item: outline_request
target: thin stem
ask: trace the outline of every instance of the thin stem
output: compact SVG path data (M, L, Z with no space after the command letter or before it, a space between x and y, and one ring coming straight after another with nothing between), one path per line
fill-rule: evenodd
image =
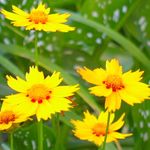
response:
M37 44L38 38L38 33L39 32L35 31L35 65L38 66L38 48Z
M13 132L11 132L10 135L10 150L14 150L13 137Z
M59 113L56 117L56 118L55 122L56 120L55 124L56 122L55 127L57 132L55 133L57 133L56 136L57 138L56 139L55 150L60 150L61 148L60 134L60 126Z
M38 150L43 150L43 124L42 120L38 122L37 121L37 126L38 140Z
M108 131L109 129L110 116L110 112L108 112L108 114L107 123L105 136L103 145L102 150L105 150L106 143Z

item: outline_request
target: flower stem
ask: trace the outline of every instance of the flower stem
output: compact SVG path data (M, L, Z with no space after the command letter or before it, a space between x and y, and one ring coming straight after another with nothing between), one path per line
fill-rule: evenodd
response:
M108 112L108 114L107 123L105 136L103 145L102 150L105 150L106 143L108 131L109 129L110 116L110 112Z
M38 140L38 150L43 150L43 123L41 119L38 123L37 121L37 126Z
M35 65L38 66L38 48L37 44L38 38L38 33L39 32L35 31Z
M55 127L57 132L56 137L56 139L55 150L60 150L61 148L60 134L60 126L59 117L59 113L56 117L56 121L55 124L56 122Z
M42 120L41 120L37 122L37 126L38 140L38 150L43 150L43 124ZM37 44L38 38L38 32L35 31L35 64L38 68L38 48Z
M13 132L11 132L10 135L10 150L14 150L14 149L13 136Z

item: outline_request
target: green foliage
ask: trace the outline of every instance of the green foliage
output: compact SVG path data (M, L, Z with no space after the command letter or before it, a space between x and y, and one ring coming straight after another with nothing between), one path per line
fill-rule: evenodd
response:
M70 122L71 119L79 119L83 116L82 112L89 109L97 114L103 107L103 100L90 95L87 89L88 85L83 82L77 74L75 70L78 66L86 66L90 68L100 67L104 67L104 63L106 59L114 58L118 58L121 62L125 70L135 70L139 68L145 71L144 78L147 83L150 79L150 66L149 68L150 60L150 19L149 15L150 7L150 1L134 0L62 0L44 0L43 2L50 6L52 12L71 12L72 15L69 21L69 24L76 27L76 31L65 33L48 33L38 32L38 47L40 51L40 59L39 64L41 68L47 75L54 71L59 71L64 79L64 83L72 85L78 83L82 84L75 99L79 104L80 108L78 106L70 112L66 112L65 115L60 117L61 119L62 138L64 139L62 150L66 148L70 150L76 149L81 150L93 150L97 149L93 144L86 142L79 141L72 136L71 129L72 126ZM1 98L13 92L7 87L5 75L8 74L16 75L23 77L29 66L33 65L34 59L33 53L34 47L34 31L26 31L25 29L13 27L8 20L6 20L0 13L0 86L0 94ZM120 142L123 150L149 150L150 144L150 104L148 100L142 104L139 104L132 108L126 105L122 104L122 108L117 112L117 116L124 112L127 114L125 128L129 132L133 132L133 136L126 140ZM36 146L36 128L34 123L31 123L19 128L15 133L14 137L16 145L15 150L25 149L29 150L32 149ZM11 4L16 5L25 10L30 10L30 8L37 5L38 1L29 1L25 0L21 1L18 0L8 1L1 0L0 3L0 7L11 11ZM47 127L52 125L48 122L44 127L45 144L45 149L53 149L53 144L56 140L56 136L53 130ZM1 144L2 149L7 150L9 149L8 141L2 141ZM115 150L116 148L114 143L107 144L107 150Z

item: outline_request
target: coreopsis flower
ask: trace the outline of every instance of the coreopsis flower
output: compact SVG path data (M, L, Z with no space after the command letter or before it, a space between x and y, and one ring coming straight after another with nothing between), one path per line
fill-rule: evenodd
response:
M106 134L107 120L108 116L108 112L101 112L97 119L93 114L91 114L87 111L88 112L84 112L85 119L84 117L83 121L77 120L73 120L70 122L74 125L75 129L73 131L75 136L82 140L87 140L94 143L99 146L104 142L104 139ZM131 134L125 134L117 132L117 130L118 130L122 127L124 123L123 119L125 114L122 115L116 122L112 123L114 119L115 116L114 113L111 113L110 118L109 126L107 135L107 139L106 142L109 143L107 142L117 141L117 139L124 139L127 137L133 135Z
M102 96L106 97L105 104L105 108L108 108L108 111L115 111L115 110L120 108L121 104L121 99L130 105L132 105L135 103L140 103L145 99L149 98L150 94L150 89L148 85L144 83L141 82L143 71L136 70L138 71L132 72L131 70L125 73L122 72L122 66L119 65L119 61L115 59L110 60L112 61L106 61L106 70L105 70L101 68L94 69L93 71L85 67L86 68L79 68L77 71L82 77L84 79L90 83L97 85L95 86L90 88L90 92L95 95L98 96Z
M18 124L23 122L27 120L28 118L29 117L24 114L22 114L16 111L12 110L12 108L8 110L4 110L0 111L0 131L10 130L12 127L12 130L14 126L15 128L17 124L18 126Z
M68 86L57 86L61 83L62 79L59 72L55 72L51 75L53 76L47 76L45 79L43 72L40 72L37 67L30 67L29 73L26 73L26 77L25 75L26 80L24 80L18 77L14 78L10 76L7 76L8 84L12 89L18 92L18 93L11 95L7 96L4 100L2 107L2 109L6 107L14 107L18 112L25 113L29 114L31 116L35 114L38 120L42 119L46 120L51 117L51 114L55 114L57 112L68 111L72 106L72 102L68 100L68 97L73 95L75 91L79 90L78 89L78 85Z
M63 23L66 23L68 18L70 15L69 13L61 14L55 13L57 14L49 14L50 10L50 8L46 8L44 4L40 3L37 8L33 8L30 13L28 13L24 11L13 5L12 7L12 11L14 12L9 12L3 9L1 11L7 19L11 20L13 25L16 26L21 27L25 27L26 30L30 30L32 29L41 31L40 30L55 32L57 31L64 32L73 31L75 28L65 24Z

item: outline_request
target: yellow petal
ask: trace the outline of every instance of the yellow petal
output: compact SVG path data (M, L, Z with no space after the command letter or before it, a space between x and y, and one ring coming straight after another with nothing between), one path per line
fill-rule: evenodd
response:
M129 93L125 90L120 90L119 93L121 97L122 101L123 100L130 105L134 106L132 105L135 103L140 103L144 100L142 99L137 98L139 97L134 97L134 95L130 95L130 93Z
M112 93L112 89L108 89L103 85L99 86L96 86L89 88L91 94L93 94L97 96L105 96L105 97L110 95Z
M109 129L110 131L114 131L119 129L123 126L124 122L123 120L125 115L125 112L118 120L110 125Z
M79 89L78 86L79 85L75 85L73 86L59 86L53 89L52 92L51 96L55 98L58 97L68 97L73 95L73 93Z
M46 31L57 32L55 31L65 32L72 31L76 29L73 27L71 27L68 25L58 23L48 22L43 26L43 30Z
M52 98L51 100L50 98L51 111L54 113L64 111L68 111L72 106L71 105L71 101L67 100L69 99L63 98Z
M45 100L44 99L43 103L38 105L38 108L36 114L38 122L39 121L42 119L46 120L51 117L52 111L51 110L51 106L49 102Z
M40 83L38 84L43 83L44 79L44 75L43 72L38 71L38 68L36 67L30 67L29 73L26 73L26 77L27 83L28 81L31 85L33 84Z
M119 65L119 61L117 59L113 59L109 62L110 61L106 61L106 70L108 74L113 75L122 75L122 66Z
M122 77L124 82L127 83L131 83L140 81L142 78L143 77L141 77L144 72L142 71L136 70L138 71L133 72L129 71L123 74Z
M132 135L131 133L127 134L125 134L117 132L111 132L113 133L109 134L109 136L114 138L115 139L124 139L129 136L133 136ZM109 140L109 142L110 142L110 141Z
M67 22L67 20L70 15L71 14L66 13L64 14L52 14L48 16L48 21L51 23L63 23Z
M91 115L87 110L85 113L84 111L84 116L85 116L84 120L83 120L86 125L87 125L87 127L91 128L95 127L94 126L97 122L97 118L93 115Z
M85 69L79 68L78 67L77 71L82 77L84 79L90 83L94 84L99 85L103 84L103 82L106 78L107 74L106 73L103 69L100 68L99 70L99 68L94 70L93 71L85 67L83 68Z
M110 96L106 97L105 106L105 108L108 108L108 111L114 111L120 108L121 104L121 98L119 94L117 93L119 92L113 92Z
M126 92L130 95L134 97L136 97L136 98L141 100L141 99L145 100L143 99L148 99L150 95L150 89L148 85L140 82L135 82L129 83L130 82L126 83L125 88Z
M9 129L12 125L12 122L7 123L9 124L3 124L5 123L0 124L0 131Z
M62 82L63 78L60 78L60 74L58 71L57 73L55 72L51 75L53 76L47 76L44 81L43 83L48 87L52 88L56 87Z
M10 76L6 76L7 80L7 83L9 86L10 87L16 91L19 92L26 92L26 90L30 87L28 83L20 78L18 77L16 77L16 79Z
M13 5L12 8L13 8L13 12L23 17L27 18L29 14L17 7Z
M24 19L22 20L26 19L24 17L14 13L9 12L3 9L2 8L1 12L7 19L15 21L18 21Z
M99 116L98 118L98 122L103 124L103 123L107 124L108 116L108 111L104 112L102 111ZM114 119L115 116L114 113L111 113L110 115L110 119L109 123L112 123Z
M26 114L27 116L31 116L35 114L37 109L38 103L37 105L37 101L36 103L31 102L30 98L27 97L23 94L17 94L9 96L6 99L5 97L1 110L4 110L2 111L13 108L15 111L16 112L20 113L21 114Z

